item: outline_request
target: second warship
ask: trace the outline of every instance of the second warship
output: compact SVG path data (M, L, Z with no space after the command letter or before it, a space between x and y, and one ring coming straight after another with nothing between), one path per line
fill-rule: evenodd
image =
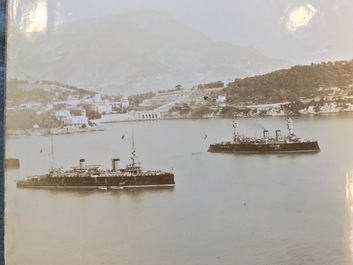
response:
M291 118L287 118L287 128L289 132L289 135L284 137L281 133L281 130L275 130L275 137L269 137L269 131L265 129L263 131L263 138L259 138L245 137L240 136L238 132L238 121L236 120L233 121L234 134L233 135L233 142L223 142L210 145L208 151L211 152L227 152L242 153L240 152L249 153L268 153L291 152L320 152L320 148L317 141L308 139L299 138L292 132L293 128L293 122Z
M17 187L48 188L94 188L107 190L108 189L122 189L125 187L145 187L168 186L175 186L174 175L172 172L167 172L160 170L143 170L140 163L137 161L135 148L133 143L132 157L131 155L132 162L124 168L118 168L118 164L119 158L112 158L112 169L100 169L100 165L85 165L85 159L79 159L79 167L72 167L71 169L65 170L61 168L57 169L51 168L48 173L42 175L30 176L25 179L16 181Z

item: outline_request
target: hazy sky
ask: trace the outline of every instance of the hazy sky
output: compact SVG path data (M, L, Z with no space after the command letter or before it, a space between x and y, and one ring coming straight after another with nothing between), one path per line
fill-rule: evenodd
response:
M137 10L147 10L167 13L176 20L198 30L213 40L229 42L240 45L255 47L265 55L291 61L297 63L304 63L340 60L348 60L353 58L353 0L311 0L305 1L293 0L289 1L279 0L251 0L245 1L225 0L210 1L206 0L98 0L12 0L8 4L10 18L14 18L18 23L25 13L29 21L25 27L28 32L42 30L48 25L53 25L90 17L105 16Z

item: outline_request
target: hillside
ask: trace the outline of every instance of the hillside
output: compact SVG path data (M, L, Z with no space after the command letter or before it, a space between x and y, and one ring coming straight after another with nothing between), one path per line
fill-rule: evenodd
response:
M24 34L16 28L10 28L9 35L9 50L8 77L32 81L41 80L53 80L93 90L100 89L107 93L126 92L130 94L173 88L177 83L189 88L196 83L204 83L216 80L224 80L235 77L242 77L265 73L288 66L288 63L262 55L258 50L250 47L244 47L222 42L213 41L197 31L160 13L142 11L84 20L60 25L55 28L48 28L46 34L40 33Z
M267 74L241 79L237 79L233 82L229 83L227 87L220 92L226 94L228 104L242 103L253 104L270 103L288 101L300 99L312 99L317 97L328 96L334 93L338 97L353 95L353 60L348 61L326 62L319 64L313 64L306 66L295 66L288 69L275 71Z
M247 117L329 113L353 111L353 60L349 61L324 62L317 64L295 66L289 69L278 70L268 74L234 80L234 82L227 83L219 81L195 85L190 90L178 85L173 89L161 90L156 93L153 92L131 95L127 99L126 95L117 95L111 96L101 93L102 99L110 101L115 112L143 110L151 110L158 111L163 118L188 118L245 116ZM45 105L54 105L53 110L66 109L72 109L68 105L73 104L85 109L88 117L96 117L97 113L87 106L92 104L97 93L89 90L53 81L39 81L32 83L25 80L8 79L7 107L12 111L7 114L16 115L20 118L12 119L20 123L17 127L23 126L24 122L19 119L24 115L26 122L36 118L37 125L47 125L51 115L44 116L48 112L48 107L44 109ZM41 106L41 115L35 116L35 109L23 110L31 105ZM122 108L122 100L124 96L128 101L128 105Z
M46 104L50 104L54 101L64 101L73 98L81 99L94 96L97 92L90 91L85 89L72 86L54 81L49 81L45 80L38 82L30 83L26 80L8 79L6 83L6 88L7 92L6 94L7 108L16 107L22 104L30 102L34 102Z
M169 112L169 116L176 117L233 117L234 115L247 117L310 114L342 112L353 111L353 60L349 61L323 62L319 64L303 65L295 66L289 69L278 70L267 74L235 80L222 86L222 82L215 82L194 86L190 95L184 101L174 105Z

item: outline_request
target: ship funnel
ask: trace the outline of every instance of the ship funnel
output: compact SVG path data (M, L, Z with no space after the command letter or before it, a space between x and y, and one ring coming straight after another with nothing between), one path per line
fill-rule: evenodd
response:
M269 131L265 129L264 131L263 129L263 136L265 140L266 138L266 141L269 137Z
M79 166L80 168L84 168L85 166L85 159L80 159L79 162Z
M280 141L281 139L281 130L277 130L275 131L276 137L276 141Z
M118 158L113 158L112 161L112 171L117 171L118 169L118 161L120 161L120 159Z

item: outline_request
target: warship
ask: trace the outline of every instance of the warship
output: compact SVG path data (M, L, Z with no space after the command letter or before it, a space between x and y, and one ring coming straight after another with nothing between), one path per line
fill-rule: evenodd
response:
M41 175L29 176L25 179L16 181L16 186L20 188L28 187L37 188L93 188L106 190L111 189L119 189L137 187L175 186L174 175L172 172L167 172L160 170L145 170L141 168L141 163L137 161L136 152L133 141L132 157L131 158L132 162L128 164L125 168L119 168L118 166L119 158L112 158L112 169L101 169L99 165L85 165L85 159L79 159L79 166L73 167L71 169L65 170L62 168L53 168L52 166L48 173Z
M320 148L317 141L312 139L305 139L297 137L292 131L293 129L293 122L291 118L287 118L287 128L289 132L288 136L282 136L281 130L275 130L275 137L269 136L269 131L265 129L263 131L263 138L246 137L242 136L238 133L238 121L235 119L233 122L234 133L233 134L233 141L223 142L210 145L208 151L211 152L219 152L250 153L275 153L298 152L320 152Z

